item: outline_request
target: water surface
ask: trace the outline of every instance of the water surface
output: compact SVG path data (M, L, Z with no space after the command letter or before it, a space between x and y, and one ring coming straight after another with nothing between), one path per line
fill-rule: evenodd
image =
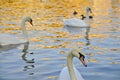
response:
M101 0L88 0L89 1L83 0L73 0L75 1L69 0L62 0L58 1L54 0L43 2L45 1L41 2L38 0L33 0L35 1L29 0L23 1L19 0L13 1L14 0L11 0L7 1L2 1L0 7L0 34L10 34L16 36L20 38L23 38L21 31L20 22L24 15L25 16L30 16L33 18L33 22L34 26L33 27L27 23L26 25L29 33L29 37L30 41L28 52L22 52L24 45L8 50L0 51L0 80L57 80L58 77L62 68L66 66L66 56L68 55L64 54L64 53L69 51L76 46L84 48L83 51L86 55L86 59L88 66L87 68L82 65L78 59L74 59L74 63L76 67L84 78L86 80L120 80L120 40L120 19L119 15L120 11L120 1L118 0ZM72 13L75 9L79 13L76 17L80 17L81 14L85 14L85 7L89 5L93 11L93 14L89 14L95 17L91 20L91 24L90 28L81 28L76 30L78 31L72 31L76 29L70 29L64 28L61 20L60 16L64 16L65 18L69 18L73 17Z

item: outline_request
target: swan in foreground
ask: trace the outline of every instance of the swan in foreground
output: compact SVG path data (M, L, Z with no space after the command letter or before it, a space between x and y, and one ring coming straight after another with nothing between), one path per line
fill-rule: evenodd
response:
M90 7L86 7L86 20L84 21L78 18L64 19L63 20L64 26L75 27L86 27L90 26L89 17L89 12L93 13L92 12Z
M9 50L8 47L8 46L11 47L12 46L14 48L16 46L19 46L21 44L25 44L23 43L29 42L28 35L28 34L26 30L25 23L28 22L33 26L32 21L33 20L29 17L25 17L22 21L21 23L22 31L24 36L24 40L22 40L13 35L7 34L0 34L0 50L4 49L3 50L6 48L8 48L5 50ZM14 46L14 45L15 45L15 46Z
M86 68L87 66L84 59L85 59L85 55L83 52L82 53L80 48L75 48L77 49L74 49L68 53L67 60L67 67L63 68L61 72L58 80L84 80L80 73L79 72L73 65L73 58L75 57L79 59Z

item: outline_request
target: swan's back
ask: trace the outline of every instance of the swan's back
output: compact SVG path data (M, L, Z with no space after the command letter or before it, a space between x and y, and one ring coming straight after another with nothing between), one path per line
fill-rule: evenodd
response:
M80 18L70 18L72 19L64 20L64 25L67 26L80 27L88 26L87 25L84 21L79 19Z
M22 40L13 35L7 34L0 34L0 45L2 46L12 44L16 44L25 43L27 41L23 40Z
M71 80L70 77L68 69L68 67L64 67L61 72L59 76L58 80ZM77 69L74 67L74 69L77 80L85 80L83 78Z

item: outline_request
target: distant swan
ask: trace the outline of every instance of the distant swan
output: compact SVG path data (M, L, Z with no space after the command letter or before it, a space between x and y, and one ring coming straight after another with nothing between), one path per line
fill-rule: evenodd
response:
M77 49L74 49L68 53L67 60L67 67L63 68L61 72L58 80L84 80L80 73L79 72L73 65L73 58L75 57L79 59L80 59L80 60L85 67L87 67L87 66L84 59L85 58L85 54L81 52L81 49L79 48L75 48Z
M74 16L78 14L78 12L74 11L73 14Z
M2 48L6 48L4 47L8 48L7 45L11 47L11 46L16 45L17 46L24 43L29 42L28 38L28 34L26 30L25 23L25 22L29 22L33 27L32 20L30 17L26 17L22 20L21 25L24 37L25 40L21 40L18 38L16 38L16 36L8 34L0 34L0 50L2 50Z
M83 20L87 17L82 14L81 16L82 18L81 19ZM93 16L89 16L89 19L93 19Z
M90 7L86 7L86 21L84 21L78 18L64 19L63 20L64 26L75 27L86 27L90 26L89 17L89 12L93 13L92 12ZM72 13L76 15L78 13L76 12Z

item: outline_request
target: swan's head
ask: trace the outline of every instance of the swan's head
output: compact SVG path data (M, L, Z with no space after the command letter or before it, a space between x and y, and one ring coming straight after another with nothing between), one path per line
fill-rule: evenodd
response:
M86 68L87 66L87 65L85 61L85 55L81 50L80 48L75 48L77 49L74 49L70 52L74 55L73 56L78 58Z
M33 27L32 18L31 17L26 17L23 19L26 23L27 20Z
M92 11L90 7L86 7L86 11L92 13Z
M81 16L84 17L83 13Z
M80 19L84 20L84 18L86 18L82 13L81 17L83 17Z

